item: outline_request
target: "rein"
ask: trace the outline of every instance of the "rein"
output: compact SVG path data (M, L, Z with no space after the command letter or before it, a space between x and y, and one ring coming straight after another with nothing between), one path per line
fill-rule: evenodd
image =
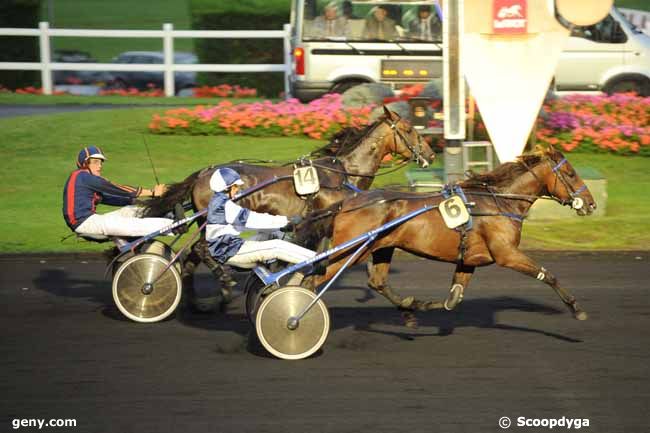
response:
M357 173L350 172L344 169L338 169L314 162L313 161L311 165L333 172L345 175L346 176L358 177L371 178L383 176L397 171L406 165L411 161L403 161L397 166L387 171L380 173L369 175ZM333 162L341 162L337 159L334 159Z
M575 210L581 209L584 205L584 200L578 196L588 188L585 184L576 190L572 186L565 178L563 174L560 170L563 165L568 162L566 158L563 158L552 167L552 171L555 175L555 179L552 191L549 191L550 196L540 196L537 198L553 200L564 206L570 205ZM565 200L554 196L557 188L557 183L558 179L562 183L571 198L570 200ZM524 166L535 178L542 186L544 183L531 168L522 160L521 162ZM548 161L552 165L553 160L547 156L544 160L544 162Z

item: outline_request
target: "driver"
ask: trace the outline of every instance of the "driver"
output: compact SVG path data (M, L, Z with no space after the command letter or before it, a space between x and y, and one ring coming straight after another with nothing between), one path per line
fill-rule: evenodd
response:
M141 207L133 205L136 198L161 196L165 191L167 185L159 184L152 189L114 184L101 176L102 167L106 157L100 148L96 146L87 146L80 151L77 158L77 170L73 171L66 182L63 193L63 215L66 223L71 230L82 236L100 240L109 236L124 237L138 237L147 235L172 224L175 220L164 218L140 218ZM100 203L115 206L122 206L118 210L103 214L96 214L96 206Z
M275 230L294 226L296 221L290 223L287 217L256 212L243 208L232 201L243 182L235 170L228 168L220 168L213 173L210 179L210 187L214 194L209 202L206 231L206 237L211 255L222 264L227 264L242 268L251 268L260 262L276 259L293 264L305 261L315 256L315 252L283 240L278 239L263 241L244 240L240 236L242 230L246 229L269 230Z

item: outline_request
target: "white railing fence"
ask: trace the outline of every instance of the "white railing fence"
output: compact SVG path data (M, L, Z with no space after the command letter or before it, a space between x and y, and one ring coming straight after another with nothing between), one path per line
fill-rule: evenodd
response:
M52 94L52 71L63 70L106 71L162 71L164 75L164 90L166 96L175 96L174 72L179 71L206 72L284 72L285 95L290 96L289 79L291 69L290 26L286 23L281 31L214 31L208 30L196 31L174 30L172 24L165 23L162 30L95 30L73 29L51 29L48 22L41 22L38 29L12 28L0 28L0 36L32 36L39 37L40 45L40 62L0 62L0 70L41 70L43 93L47 95ZM156 65L148 64L84 63L71 63L51 62L50 37L100 37L123 38L163 38L164 63ZM256 39L283 39L284 64L174 64L174 42L176 38Z

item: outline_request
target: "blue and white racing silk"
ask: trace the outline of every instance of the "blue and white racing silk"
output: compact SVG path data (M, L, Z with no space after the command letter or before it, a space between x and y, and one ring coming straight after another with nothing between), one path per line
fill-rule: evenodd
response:
M273 230L281 228L288 224L288 217L255 212L240 206L233 202L225 192L219 192L214 194L209 203L206 230L206 237L210 253L219 263L224 263L237 254L244 241L240 236L242 230L246 229L261 230Z

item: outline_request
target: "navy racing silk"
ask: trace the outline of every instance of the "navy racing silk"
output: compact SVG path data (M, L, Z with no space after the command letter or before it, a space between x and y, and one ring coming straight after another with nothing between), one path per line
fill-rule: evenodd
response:
M67 225L74 231L80 225L89 217L96 213L96 205L99 203L115 206L124 206L132 204L141 191L140 187L135 188L133 187L115 184L99 176L94 175L87 169L80 169L72 172L65 185L63 193L63 215Z
M206 239L210 253L219 263L224 263L237 254L244 241L240 236L242 230L248 229L261 230L274 230L287 226L288 220L285 216L279 216L263 213L258 213L242 207L233 202L225 192L217 192L212 197L208 206L206 233Z

